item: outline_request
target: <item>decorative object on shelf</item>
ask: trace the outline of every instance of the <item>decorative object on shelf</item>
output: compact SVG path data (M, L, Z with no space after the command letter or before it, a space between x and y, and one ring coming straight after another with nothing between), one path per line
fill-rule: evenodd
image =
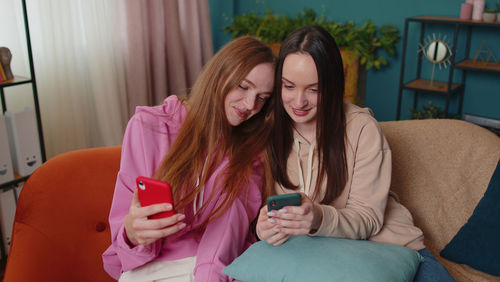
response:
M462 3L461 6L460 19L466 20L470 20L472 18L473 4L469 3Z
M34 110L27 107L24 111L15 113L7 112L5 114L9 139L10 148L14 166L14 169L19 175L24 176L30 175L35 169L39 167L42 161L40 149L38 141L38 133L36 121L36 116Z
M475 20L482 20L483 16L484 9L485 5L485 0L474 0L473 6L472 19Z
M6 124L4 115L0 113L0 184L8 182L14 180L14 176L13 169L12 160L10 152Z
M496 18L496 13L495 9L485 9L483 15L483 21L492 22L494 22Z
M478 63L481 62L485 64L486 65L494 65L498 64L496 58L491 50L487 44L486 41L483 40L480 45L479 49L476 52L473 58L474 63Z
M10 51L7 47L0 47L0 62L4 71L6 80L12 80L14 77L13 73L12 73L10 65L12 57L12 55Z
M6 254L8 254L10 249L14 221L16 208L16 196L15 192L20 192L20 187L14 189L17 191L11 190L0 190L0 220L1 234L3 239L1 243L2 243Z
M445 68L451 63L450 60L452 53L451 49L449 45L446 41L446 35L441 40L441 34L436 38L436 34L433 34L432 37L427 37L424 41L424 46L419 42L420 48L417 52L423 52L425 58L429 60L433 65L431 77L429 85L437 87L443 87L439 84L434 84L434 78L435 66L438 65L440 69Z

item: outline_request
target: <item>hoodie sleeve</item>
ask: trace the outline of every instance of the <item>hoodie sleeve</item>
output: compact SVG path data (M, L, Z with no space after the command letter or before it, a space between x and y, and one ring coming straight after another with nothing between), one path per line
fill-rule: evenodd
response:
M118 174L111 208L109 218L112 240L112 244L103 255L103 260L105 269L113 278L118 279L121 273L138 267L145 264L157 257L161 248L161 239L149 245L139 245L132 247L127 243L127 239L124 227L124 217L128 214L132 199L135 186L135 178L140 175L151 176L153 169L150 160L154 159L145 148L151 145L148 141L154 138L150 130L145 130L145 124L138 114L132 117L127 126L122 147L120 170Z
M261 189L263 181L263 169L260 164L257 168L255 164L248 188L242 190L231 206L219 217L208 225L203 235L198 248L196 267L194 268L195 281L232 281L230 278L222 273L223 268L228 265L245 250L251 222L256 218L261 204ZM219 202L215 205L223 204ZM224 198L223 196L218 199Z
M361 114L348 128L346 153L348 161L348 179L346 187L348 193L345 207L336 208L332 205L322 205L323 217L320 227L313 235L317 236L340 237L354 239L366 239L379 232L383 225L385 209L389 192L391 177L391 151L382 131L375 119L370 116Z

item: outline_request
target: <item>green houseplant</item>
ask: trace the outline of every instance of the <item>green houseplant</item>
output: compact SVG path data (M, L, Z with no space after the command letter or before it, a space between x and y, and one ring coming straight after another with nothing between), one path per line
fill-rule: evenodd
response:
M492 8L486 8L488 9L484 9L483 18L484 21L494 22L496 18L496 10Z
M449 114L447 115L439 106L435 105L430 101L429 100L428 105L420 105L420 110L410 110L412 120L413 119L441 119L445 118L456 119L460 119L460 115Z
M287 16L275 14L268 10L262 17L254 13L236 15L233 19L232 24L224 27L225 32L231 33L234 38L244 35L250 35L255 36L268 44L279 43L291 32L299 27L307 25L318 25L323 27L333 35L340 48L354 50L359 59L360 64L367 69L374 67L378 69L387 64L386 56L376 54L379 49L384 50L389 57L394 56L396 51L395 46L400 37L398 30L394 25L383 25L379 27L369 21L357 28L351 20L346 23L339 23L326 19L324 15L318 16L314 10L310 9L304 9L293 18Z

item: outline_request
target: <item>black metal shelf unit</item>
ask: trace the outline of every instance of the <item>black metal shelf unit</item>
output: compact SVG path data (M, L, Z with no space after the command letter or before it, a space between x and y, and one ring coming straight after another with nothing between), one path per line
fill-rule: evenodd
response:
M41 120L40 107L39 103L33 59L30 36L29 26L26 5L26 1L22 0L23 16L25 31L30 73L30 78L15 76L14 79L0 83L0 98L3 115L7 110L7 106L4 89L10 87L14 87L20 85L31 84L37 125L39 142L42 161L42 163L46 161L46 155ZM16 175L14 180L0 184L0 192L7 190L12 189L17 202L17 195L14 188L18 187L19 184L26 181L29 176L22 176ZM0 232L0 244L1 260L3 263L6 259L6 252Z
M489 22L469 20L462 20L458 18L446 17L424 16L408 18L405 21L402 58L399 87L396 121L400 119L403 90L409 90L413 92L413 111L417 108L418 97L419 93L426 93L442 95L446 97L445 115L448 115L451 95L459 95L459 102L457 115L462 115L462 106L465 87L466 75L467 71L476 71L500 73L500 63L488 63L476 61L470 59L470 48L472 28L482 28L486 27L493 28L500 28L500 22ZM421 79L422 57L422 51L418 55L416 79L409 82L404 82L404 76L407 46L409 23L420 23L420 35L419 42L423 45L426 24L453 25L454 29L453 39L448 77L448 81L444 82L432 81ZM465 55L466 58L456 64L456 49L459 31L461 27L467 28ZM453 83L453 75L456 68L462 71L461 81L458 83Z

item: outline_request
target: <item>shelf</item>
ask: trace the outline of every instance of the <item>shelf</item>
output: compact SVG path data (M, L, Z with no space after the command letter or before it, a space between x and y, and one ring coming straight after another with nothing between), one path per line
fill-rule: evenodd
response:
M496 62L477 61L473 60L467 59L456 64L455 67L460 69L476 71L496 72L500 72L500 63Z
M473 26L481 26L483 27L488 26L500 28L500 22L491 22L479 20L464 20L459 18L453 17L449 17L427 16L420 16L418 17L413 17L408 19L408 20L413 21L431 23L442 23L455 24Z
M18 85L23 84L31 83L32 81L32 79L24 77L19 76L15 76L14 79L7 81L1 82L0 84L0 88L4 88L6 87Z
M20 183L24 182L28 179L29 175L27 176L21 176L16 174L15 177L15 179L8 182L2 183L0 183L0 191L6 189L6 188L10 188L13 186L15 186Z
M403 90L409 90L413 91L413 109L417 109L419 93L424 92L431 94L441 95L446 97L445 114L449 114L449 108L452 95L458 96L458 104L457 115L461 115L463 103L467 73L471 71L480 72L500 73L500 63L496 62L488 62L472 60L470 54L472 31L481 28L492 28L496 31L500 30L500 22L491 22L479 20L465 20L455 17L423 16L406 18L404 31L400 77L396 120L400 119L403 101ZM425 80L421 79L422 60L426 57L419 55L416 67L417 71L415 80L404 83L405 64L409 33L414 33L408 29L411 22L420 25L420 35L419 44L422 45L424 41L426 26L431 25L449 25L454 27L453 36L453 42L451 45L450 67L448 71L448 81L442 82ZM458 40L464 29L466 30L465 57L459 63L456 57ZM460 83L453 83L455 70L461 70L461 78Z
M452 91L448 91L448 83L444 82L436 81L425 80L421 79L418 79L405 84L403 85L404 89L419 91L424 92L430 92L443 95L447 95L448 92L455 92L461 89L464 85L457 83L452 83L451 90Z

